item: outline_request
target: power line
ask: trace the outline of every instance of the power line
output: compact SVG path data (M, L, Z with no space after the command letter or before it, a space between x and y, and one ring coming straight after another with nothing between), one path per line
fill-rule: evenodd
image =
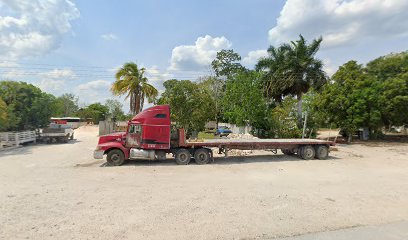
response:
M105 69L104 71L108 72L111 70L115 69L115 71L121 67L113 67L85 65L60 65L52 64L36 63L20 62L20 63L12 61L4 60L0 60L0 64L2 63L8 63L19 64L15 66L2 66L0 65L0 68L6 68L10 69L23 68L49 70L55 70L55 68L68 69L66 68L72 69L76 69L76 71L102 71L96 69ZM143 67L148 71L159 71L169 73L191 72L194 73L206 73L209 71L202 70L204 71L186 70L180 70L172 69L172 70L156 68L156 67L149 68ZM75 68L80 68L78 69Z

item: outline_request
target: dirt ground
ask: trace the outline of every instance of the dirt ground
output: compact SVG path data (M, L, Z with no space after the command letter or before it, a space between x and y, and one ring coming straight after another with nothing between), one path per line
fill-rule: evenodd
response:
M97 127L84 127L76 131L76 141L66 144L28 146L13 150L0 152L0 239L269 239L367 225L377 225L408 220L408 143L379 143L372 145L338 145L338 151L331 152L330 160L317 160L305 161L293 156L275 155L269 152L256 153L249 156L226 159L218 156L213 164L180 166L171 161L150 162L146 161L133 161L119 167L100 167L105 162L93 160L92 154L97 142Z

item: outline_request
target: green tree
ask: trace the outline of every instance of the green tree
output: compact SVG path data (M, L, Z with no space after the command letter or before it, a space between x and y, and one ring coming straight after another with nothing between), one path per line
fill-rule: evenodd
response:
M217 129L219 121L223 118L223 97L225 93L225 82L219 78L215 77L205 77L200 79L200 85L204 87L204 88L208 90L214 104L214 116L212 120L215 120Z
M5 130L7 127L8 120L7 111L7 106L5 102L0 98L0 131L3 130Z
M78 104L78 97L77 97L73 94L69 93L65 93L56 99L56 110L54 114L55 116L66 117L74 116L78 110L79 109Z
M195 83L188 80L179 80L174 79L164 82L165 90L158 101L158 104L169 104L171 107L172 120L180 127L184 127L188 134L194 131L198 131L203 130L206 122L212 119L215 113L214 104L211 94L208 88L206 88L205 84Z
M297 138L301 137L302 131L298 128L297 124L297 120L296 104L297 100L290 96L284 99L281 103L273 109L270 115L270 119L268 119L269 123L269 128L268 135L275 138Z
M127 94L125 99L130 98L130 112L134 115L138 113L143 109L145 98L147 98L150 103L154 101L158 94L158 90L148 83L148 79L144 76L145 70L144 68L139 69L137 65L132 62L128 62L121 67L116 74L116 80L113 84L111 90L114 95L122 95Z
M108 114L109 116L118 120L126 120L126 117L122 109L124 105L117 100L113 99L108 99L107 101L106 99L105 105L108 109L109 110Z
M382 117L384 124L389 126L394 125L394 126L403 125L408 123L408 73L404 73L397 77L388 79L382 83L382 89L380 97L380 104L383 108L382 109Z
M104 105L100 103L94 103L84 108L79 109L77 114L82 118L84 119L91 118L93 122L97 124L100 121L105 120L109 113L109 108Z
M211 65L217 77L225 77L227 78L233 74L243 69L243 66L238 62L241 60L241 56L233 50L232 49L228 50L224 49L216 53L216 58L212 61Z
M376 79L365 72L363 66L354 61L350 61L340 67L333 76L330 83L326 84L320 95L315 98L314 105L319 113L326 119L326 122L333 123L344 130L349 137L348 141L351 141L351 136L359 127L368 127L371 133L375 133L382 126L381 117L381 110L378 98L381 92L381 83Z
M321 88L326 81L326 74L322 69L323 65L322 61L316 58L315 56L319 49L322 39L323 38L315 39L309 45L302 35L300 35L300 39L289 44L282 44L280 47L276 48L272 46L268 49L269 56L259 60L255 69L265 72L265 88L268 94L269 94L276 99L289 94L297 97L298 104L297 111L298 126L301 127L302 123L302 96L312 87L317 90Z
M17 130L34 129L48 125L50 118L55 111L55 98L54 96L43 92L38 88L30 84L24 82L6 81L0 81L0 98L6 103L7 107L8 122L7 123L7 130Z
M236 124L240 126L249 125L257 129L264 129L268 110L268 106L262 94L262 76L260 73L253 71L241 71L227 81L225 94L223 98L223 102L225 119L230 123Z
M388 126L395 125L402 125L408 123L408 51L406 51L401 53L391 54L378 58L368 63L365 71L371 76L381 82L381 92L379 96L380 104L382 108L382 118L384 125Z
M31 126L37 128L42 128L48 126L50 122L50 116L51 118L54 114L56 110L56 97L52 95L47 93L41 92L39 96L35 98L32 104L30 111L28 112L28 116L30 123Z
M366 69L369 74L377 77L379 80L384 81L387 79L396 77L400 75L408 72L408 51L390 54L378 58L373 60L368 63Z

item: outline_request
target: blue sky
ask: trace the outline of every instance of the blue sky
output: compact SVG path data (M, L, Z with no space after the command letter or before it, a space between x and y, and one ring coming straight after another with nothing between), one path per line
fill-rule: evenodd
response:
M147 69L147 76L159 90L163 90L162 83L167 79L174 78L195 80L199 76L211 74L209 66L217 51L226 48L233 49L242 56L244 65L252 67L260 57L265 56L267 47L296 39L299 34L303 34L308 40L321 36L325 39L318 57L325 61L325 69L330 75L342 64L351 59L364 63L376 57L392 52L408 50L408 1L404 0L271 0L235 1L231 0L217 1L213 0L201 1L168 1L160 0L140 1L120 0L116 1L58 0L0 0L0 79L7 79L30 82L48 92L58 95L68 92L78 95L83 105L98 101L102 102L112 97L109 91L115 69L127 61L133 61Z

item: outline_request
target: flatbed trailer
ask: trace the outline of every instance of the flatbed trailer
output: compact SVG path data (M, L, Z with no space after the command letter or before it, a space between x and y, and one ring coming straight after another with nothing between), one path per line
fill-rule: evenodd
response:
M214 148L219 148L219 153L223 153L228 157L228 150L232 149L241 150L269 150L276 153L279 148L284 154L289 155L298 154L300 158L307 159L317 158L320 159L326 159L328 156L330 146L334 146L335 142L316 139L205 139L200 141L196 140L186 140L185 137L184 129L179 129L179 146L187 149ZM211 154L210 153L212 159L212 152Z
M323 145L334 146L335 142L313 139L205 139L202 141L186 141L182 146L187 148L208 147L226 148L230 149L247 150L252 150L273 149L293 149L303 145Z
M167 105L159 105L145 110L134 117L128 124L128 128L126 132L110 134L100 137L97 148L94 152L94 158L99 159L103 158L103 155L107 154L107 162L111 165L121 165L126 160L142 159L157 160L162 160L166 159L166 153L172 153L177 164L184 165L188 164L193 159L198 164L205 164L213 160L213 148L218 148L218 153L224 153L227 157L229 149L248 150L270 150L276 153L279 148L284 154L289 155L297 154L300 157L307 160L315 158L324 159L328 157L330 146L336 145L334 142L314 139L215 139L198 141L186 140L185 132L183 128L177 128L171 125L170 116L170 107Z

